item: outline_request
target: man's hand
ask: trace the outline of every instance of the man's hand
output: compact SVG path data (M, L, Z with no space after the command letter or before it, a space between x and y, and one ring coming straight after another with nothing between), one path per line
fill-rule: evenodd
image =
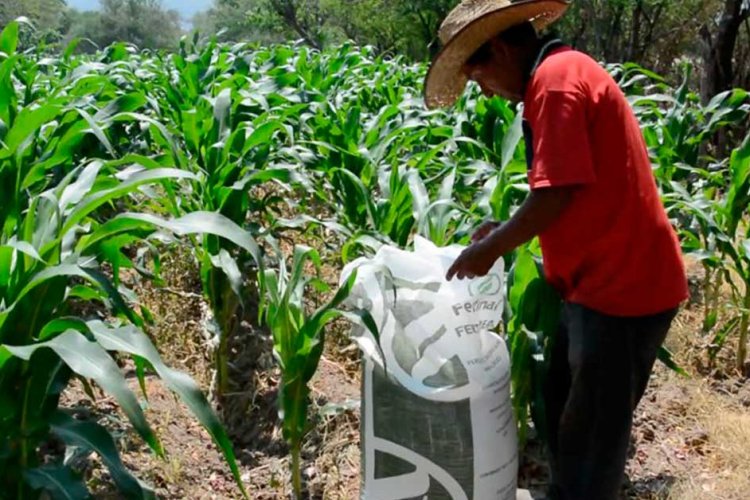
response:
M493 228L490 223L484 223L472 237L473 244L465 249L447 272L446 279L451 280L454 276L460 279L467 277L472 278L486 275L497 259L546 230L566 209L571 202L578 186L565 186L554 188L544 188L532 191L530 195L509 221Z
M464 250L448 270L446 277L448 281L452 280L454 276L459 279L480 277L486 275L500 256L497 251L497 247L491 244L489 240L483 239L472 244Z

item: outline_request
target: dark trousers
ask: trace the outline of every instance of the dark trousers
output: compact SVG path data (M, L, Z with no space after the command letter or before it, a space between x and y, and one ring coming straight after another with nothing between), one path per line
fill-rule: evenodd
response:
M676 314L677 309L646 317L625 318L609 316L579 305L566 303L563 308L560 330L553 346L549 370L545 385L545 396L552 484L551 497L558 500L610 500L618 498L623 480L634 411L645 390L660 347Z

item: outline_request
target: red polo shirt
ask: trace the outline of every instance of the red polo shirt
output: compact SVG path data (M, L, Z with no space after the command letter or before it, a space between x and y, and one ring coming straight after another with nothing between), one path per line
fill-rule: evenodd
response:
M621 316L638 316L654 314L676 307L688 297L687 280L678 240L661 203L644 140L638 123L625 97L611 76L589 56L566 47L552 50L540 63L530 78L524 101L524 112L530 187L534 189L562 186L577 186L571 203L550 228L540 235L547 280L561 292L565 300L583 305L606 314Z

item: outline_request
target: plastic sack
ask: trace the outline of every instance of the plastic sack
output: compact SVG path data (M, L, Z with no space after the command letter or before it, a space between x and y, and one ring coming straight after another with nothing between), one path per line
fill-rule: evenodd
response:
M498 260L485 278L445 281L446 271L464 248L459 246L439 248L423 238L417 238L413 253L385 246L371 259L358 259L343 269L342 281L357 267L357 278L349 300L351 306L369 311L377 327L379 339L363 325L354 323L352 334L363 352L361 449L362 457L361 500L390 500L403 499L500 500L516 498L517 450L516 425L511 406L509 356L504 341L490 330L500 322L504 303L503 262Z

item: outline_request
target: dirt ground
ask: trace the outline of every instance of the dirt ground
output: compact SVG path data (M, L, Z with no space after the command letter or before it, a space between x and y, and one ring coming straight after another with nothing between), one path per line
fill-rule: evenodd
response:
M636 416L625 498L637 499L744 500L750 498L750 387L748 379L730 370L732 346L728 346L715 368L706 367L705 340L700 333L702 309L693 303L679 314L667 343L691 377L681 377L659 364ZM134 433L111 398L100 396L94 404L76 383L67 391L64 403L107 426L116 435L125 464L140 478L154 487L162 499L233 499L242 497L226 464L207 434L179 401L155 378L149 377L146 413L168 452L166 460L157 459ZM240 465L242 480L251 498L259 500L289 498L288 456L277 422L275 402L279 378L271 353L271 341L267 333L245 324L232 345L232 388L222 408ZM326 352L312 385L314 426L303 451L303 477L309 498L351 500L359 497L359 379L357 354L344 337L344 326L338 323L330 334ZM201 331L206 309L194 269L181 265L182 273L166 277L167 287L158 289L146 284L138 291L157 320L151 332L168 364L189 373L207 390L211 363ZM546 484L546 471L540 444L532 440L523 454L518 484L541 496ZM94 454L80 465L96 498L118 498L106 470ZM137 393L137 381L132 375L129 382Z

